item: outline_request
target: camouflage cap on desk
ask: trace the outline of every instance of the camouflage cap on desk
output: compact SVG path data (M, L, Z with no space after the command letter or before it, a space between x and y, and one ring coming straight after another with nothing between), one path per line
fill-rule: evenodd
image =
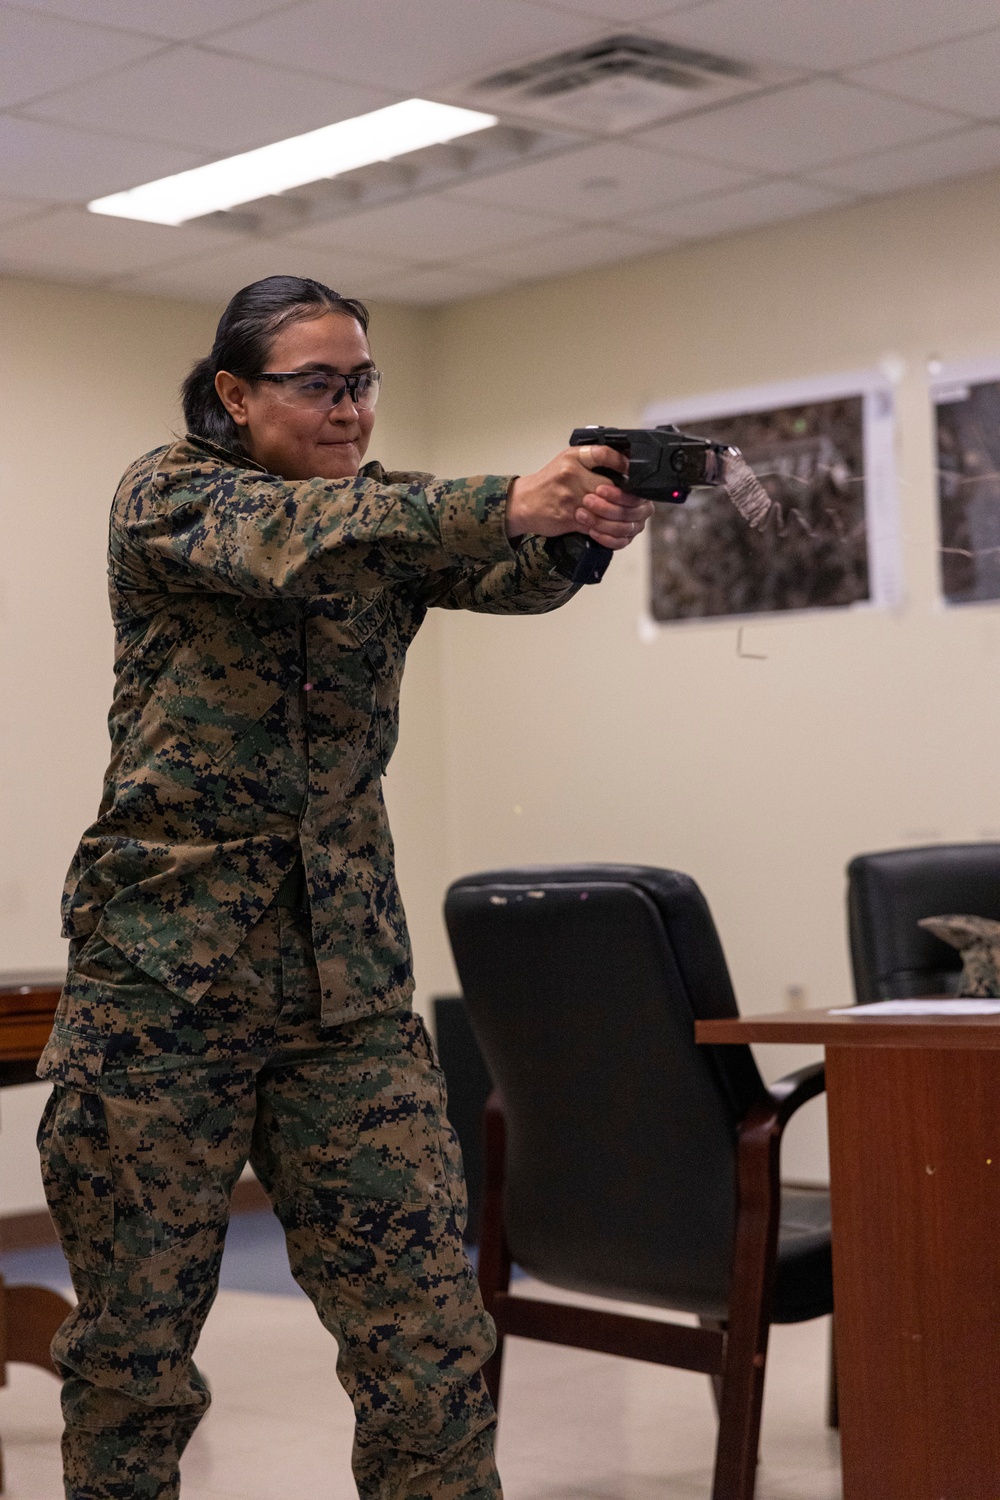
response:
M963 966L958 995L965 997L1000 998L1000 921L973 915L945 915L922 918L917 924L962 953Z

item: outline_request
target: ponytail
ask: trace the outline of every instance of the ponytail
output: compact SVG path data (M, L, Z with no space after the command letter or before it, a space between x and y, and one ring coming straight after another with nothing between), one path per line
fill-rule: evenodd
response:
M244 452L237 425L218 397L214 382L215 372L211 356L206 356L197 362L184 381L182 388L183 410L188 431L205 438L216 444L240 453Z

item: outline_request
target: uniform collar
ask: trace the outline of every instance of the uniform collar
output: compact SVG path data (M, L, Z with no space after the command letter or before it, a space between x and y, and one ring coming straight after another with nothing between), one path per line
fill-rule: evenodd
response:
M266 469L244 454L227 448L199 435L189 432L171 448L169 458L176 456L181 463L190 461L193 449L194 455L207 454L220 460L229 466L244 468L261 473L267 473Z
M190 432L172 445L165 457L166 462L160 465L161 471L168 465L188 466L192 459L207 455L219 460L228 466L243 468L262 474L270 472L246 455L227 448L199 435ZM385 472L382 465L376 459L364 465L359 471L360 476L378 482L385 482Z

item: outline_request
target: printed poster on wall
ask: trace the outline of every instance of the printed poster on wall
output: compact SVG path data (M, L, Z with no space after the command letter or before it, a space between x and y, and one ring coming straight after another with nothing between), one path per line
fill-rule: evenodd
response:
M900 569L893 452L893 399L891 386L881 375L859 375L746 390L654 407L644 415L646 423L674 422L688 432L739 448L772 498L772 510L760 532L748 529L722 489L693 490L684 505L659 505L652 523L649 613L656 622L754 615L896 603L900 596Z
M956 604L1000 599L1000 360L990 365L971 365L942 371L942 379L932 387L936 419L938 501L942 592L947 603Z

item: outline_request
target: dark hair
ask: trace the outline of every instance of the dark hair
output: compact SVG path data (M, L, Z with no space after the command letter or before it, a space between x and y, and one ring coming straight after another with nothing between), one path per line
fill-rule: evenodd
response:
M234 295L221 317L210 354L196 363L182 385L183 411L189 431L237 453L247 453L238 427L220 400L214 385L216 374L222 369L244 378L252 378L264 369L274 335L289 322L321 316L326 312L340 312L356 320L367 334L369 319L368 309L357 299L345 297L312 278L273 275L249 284Z

